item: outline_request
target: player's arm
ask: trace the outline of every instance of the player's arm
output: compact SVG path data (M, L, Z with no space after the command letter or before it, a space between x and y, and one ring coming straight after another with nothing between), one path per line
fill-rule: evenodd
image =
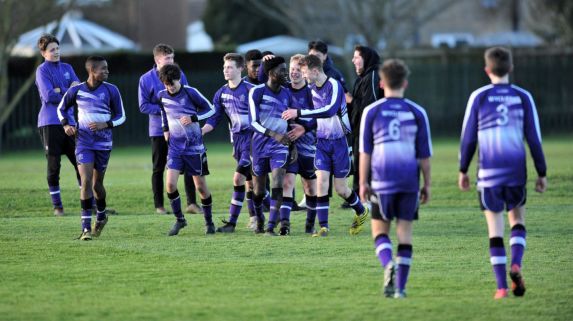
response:
M138 89L138 99L140 112L145 114L158 115L160 114L160 108L156 97L153 96L152 90L150 90L149 85L146 80L143 76L140 79Z
M79 79L75 73L75 72L72 67L68 65L68 68L67 68L70 75L70 79L71 81L68 87L63 91L65 92L70 88L79 84L81 84L80 83Z
M65 133L69 136L74 136L77 131L75 125L75 121L73 118L73 113L69 113L69 109L73 107L75 103L74 99L75 95L75 91L72 93L69 91L64 94L57 108L57 112L58 118L64 128Z
M191 93L191 96L195 105L198 106L198 114L196 115L197 119L192 116L192 120L195 122L200 121L207 119L211 117L215 114L215 108L208 99L207 99L196 89L188 86L184 88Z
M524 112L524 135L528 144L534 163L538 177L536 181L535 188L537 192L542 193L547 189L547 167L544 154L542 147L542 143L541 132L539 124L539 120L534 100L528 92L526 97L522 97Z
M416 157L418 160L418 164L422 172L424 182L420 190L420 202L423 204L427 203L430 199L431 193L431 168L430 157L433 155L429 120L424 109L418 106L414 106L417 107L415 112L416 116L417 131L416 136Z
M373 115L375 115L375 108L369 108L364 111L361 120L361 127L359 139L359 192L362 202L368 202L370 198L371 188L369 180L371 169L371 156L374 147L372 127L373 119Z
M36 82L41 99L45 102L53 104L58 104L61 100L65 91L58 87L54 87L52 83L51 78L48 71L41 68L36 69Z
M221 121L224 108L221 103L220 98L221 94L221 90L222 89L218 90L213 99L213 106L215 110L214 114L212 117L208 118L206 122L202 128L201 127L202 135L204 135L212 131L219 123Z
M470 188L470 182L467 174L469 167L477 146L478 122L478 113L477 115L478 108L476 101L477 94L474 92L470 97L467 105L462 127L460 148L459 155L459 164L458 187L463 191L468 191Z
M332 90L329 103L321 108L315 109L289 109L283 113L283 119L290 119L298 117L326 118L331 117L337 113L340 107L340 105L344 103L342 100L344 96L340 95L339 94L342 89L340 84L334 80L330 79L332 86ZM296 117L293 117L295 114L296 111Z
M160 111L162 123L162 128L165 140L166 141L170 140L169 139L169 127L167 118L167 114L165 110L163 105L160 105Z
M255 103L255 101L261 101L261 96L262 94L260 88L254 88L249 91L249 119L251 127L254 131L267 136L271 137L280 143L284 145L289 145L290 141L287 136L276 132L269 129L263 126L260 122L259 112L258 114L259 108L258 103Z
M420 200L421 204L426 204L430 200L431 192L431 168L430 157L427 158L419 159L418 163L422 172L424 182L420 190Z

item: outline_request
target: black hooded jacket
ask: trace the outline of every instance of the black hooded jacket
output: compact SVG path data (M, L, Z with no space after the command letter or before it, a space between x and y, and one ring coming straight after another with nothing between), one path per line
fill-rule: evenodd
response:
M367 47L362 47L360 54L363 59L364 63L363 71L355 81L352 94L353 98L350 108L350 116L351 126L354 134L358 135L363 109L375 101L383 97L383 91L379 86L380 79L378 73L378 68L380 61L380 57L376 51Z

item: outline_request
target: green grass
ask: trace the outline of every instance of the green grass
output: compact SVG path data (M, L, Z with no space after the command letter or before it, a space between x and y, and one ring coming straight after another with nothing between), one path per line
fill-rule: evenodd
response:
M549 189L543 196L533 192L534 171L530 168L527 222L528 236L524 272L528 289L525 297L496 301L492 300L495 285L489 262L486 224L479 210L475 191L463 194L457 190L457 142L440 140L434 144L432 201L420 211L421 218L414 226L414 259L408 289L409 298L402 301L386 299L380 296L382 273L368 231L354 238L347 235L352 212L339 209L340 199L334 199L331 217L331 236L323 239L312 239L304 234L304 213L293 213L293 236L285 238L270 238L253 235L244 228L248 214L244 210L236 234L204 237L201 216L188 216L191 224L176 237L165 236L173 221L173 217L154 215L150 187L151 164L149 148L118 148L113 152L106 180L109 206L117 209L120 215L113 216L101 237L91 242L74 241L80 231L78 191L69 163L63 165L61 186L67 217L52 217L45 181L45 162L41 151L1 155L0 165L0 320L571 320L573 316L573 150L570 137L545 140L544 146L549 168ZM226 218L233 165L230 146L209 144L209 183L214 193L214 219Z

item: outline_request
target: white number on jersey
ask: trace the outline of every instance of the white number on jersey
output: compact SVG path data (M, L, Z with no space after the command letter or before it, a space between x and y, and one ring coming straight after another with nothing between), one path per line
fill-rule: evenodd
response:
M507 124L508 122L508 108L506 105L502 104L501 104L496 107L496 111L499 113L499 117L496 121L499 126L503 126Z
M399 119L393 119L389 124L389 135L392 140L399 140L400 138L400 123Z

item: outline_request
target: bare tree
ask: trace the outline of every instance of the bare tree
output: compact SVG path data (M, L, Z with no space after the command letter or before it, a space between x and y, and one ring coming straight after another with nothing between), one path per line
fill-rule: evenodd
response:
M527 23L534 32L550 43L561 45L573 45L573 1L567 0L548 0L544 1L534 0L527 0L527 14L528 16Z
M387 51L392 52L408 43L417 44L417 34L424 24L433 19L448 7L455 4L456 0L425 1L421 0L362 0L358 1L342 0L316 0L312 1L298 0L248 0L250 4L257 8L263 13L285 25L293 35L310 39L319 37L328 40L337 45L344 46L348 35L354 35L362 38L366 45L376 48L381 41L385 42Z

